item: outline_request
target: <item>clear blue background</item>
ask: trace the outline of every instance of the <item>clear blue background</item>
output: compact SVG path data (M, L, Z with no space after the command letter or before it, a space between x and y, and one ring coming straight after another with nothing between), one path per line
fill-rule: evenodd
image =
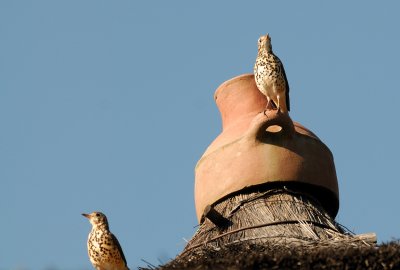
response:
M267 32L271 33L274 50L284 63L291 88L292 118L314 131L331 149L335 158L341 198L337 220L357 233L376 232L380 243L400 236L399 193L399 145L400 131L398 118L400 45L399 1L337 1L330 3L318 1L198 1L25 1L4 1L0 5L0 269L92 269L85 250L90 224L79 214L99 209L108 215L112 230L120 240L131 269L145 265L142 259L154 264L164 263L180 252L197 229L193 198L194 166L208 145L220 133L220 117L213 100L213 92L224 81L238 75L251 72L256 54L258 37Z

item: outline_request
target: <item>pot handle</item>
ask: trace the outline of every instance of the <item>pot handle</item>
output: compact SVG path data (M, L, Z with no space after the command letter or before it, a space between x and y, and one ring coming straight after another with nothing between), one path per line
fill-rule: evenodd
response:
M251 140L260 141L267 136L272 136L270 135L289 138L291 138L294 136L295 132L294 124L292 120L288 114L279 112L276 110L267 110L256 115L252 121L251 125L247 132L246 137ZM266 130L272 126L278 126L282 129L277 132L271 132Z

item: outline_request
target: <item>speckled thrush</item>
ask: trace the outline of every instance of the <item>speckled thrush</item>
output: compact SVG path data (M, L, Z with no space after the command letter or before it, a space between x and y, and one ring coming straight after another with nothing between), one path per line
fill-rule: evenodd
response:
M286 113L290 111L289 90L289 86L283 65L279 58L272 51L271 39L268 33L264 36L261 36L258 41L258 53L254 67L254 73L256 84L259 90L266 96L268 101L267 108L268 109L272 100L272 102L278 110L278 112Z
M126 260L124 254L118 241L116 237L110 232L108 222L106 217L103 213L99 212L94 212L90 214L81 214L84 216L89 219L89 220L92 225L92 229L88 237L87 245L89 258L96 270L130 270L127 266Z

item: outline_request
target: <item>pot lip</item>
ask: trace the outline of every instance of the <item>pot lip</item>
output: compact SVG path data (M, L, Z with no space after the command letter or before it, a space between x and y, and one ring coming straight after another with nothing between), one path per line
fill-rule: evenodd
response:
M246 73L237 76L225 81L218 86L214 94L214 100L217 100L218 95L220 91L225 88L229 85L237 82L238 81L244 80L245 78L253 76L254 78L254 74L250 73Z

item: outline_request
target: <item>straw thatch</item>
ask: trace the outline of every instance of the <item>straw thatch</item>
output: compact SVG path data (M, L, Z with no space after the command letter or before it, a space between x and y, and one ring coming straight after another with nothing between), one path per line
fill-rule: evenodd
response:
M353 234L337 223L315 197L300 189L286 186L280 186L266 189L261 186L260 188L253 188L245 190L222 199L210 208L215 210L225 222L220 222L211 216L204 216L198 229L181 254L160 269L228 269L228 265L232 265L232 269L246 269L245 265L253 265L255 269L270 269L262 267L255 267L264 259L273 267L270 260L275 261L275 266L288 259L300 262L306 258L310 258L332 254L350 254L354 249L355 252L376 250L376 238L372 235L361 237Z
M400 246L398 242L391 242L393 243L383 244L378 247L357 246L347 245L339 246L334 248L325 246L321 247L317 245L313 249L299 247L290 249L286 248L280 248L275 246L239 243L224 247L217 251L213 250L205 250L203 253L195 255L189 260L176 259L169 263L156 269L165 270L179 269L194 270L250 270L273 269L296 269L300 270L319 269L328 269L332 270L353 269L367 270L374 269L400 269ZM148 270L157 268L148 266Z
M184 257L206 249L218 250L222 247L236 243L243 243L276 245L280 247L285 246L293 247L295 245L328 245L340 245L344 242L360 245L371 245L354 236L337 223L324 209L318 201L310 195L303 192L297 192L284 187L262 191L245 192L230 197L216 204L213 208L230 222L224 227L218 226L205 217L196 233L186 246L180 257Z

